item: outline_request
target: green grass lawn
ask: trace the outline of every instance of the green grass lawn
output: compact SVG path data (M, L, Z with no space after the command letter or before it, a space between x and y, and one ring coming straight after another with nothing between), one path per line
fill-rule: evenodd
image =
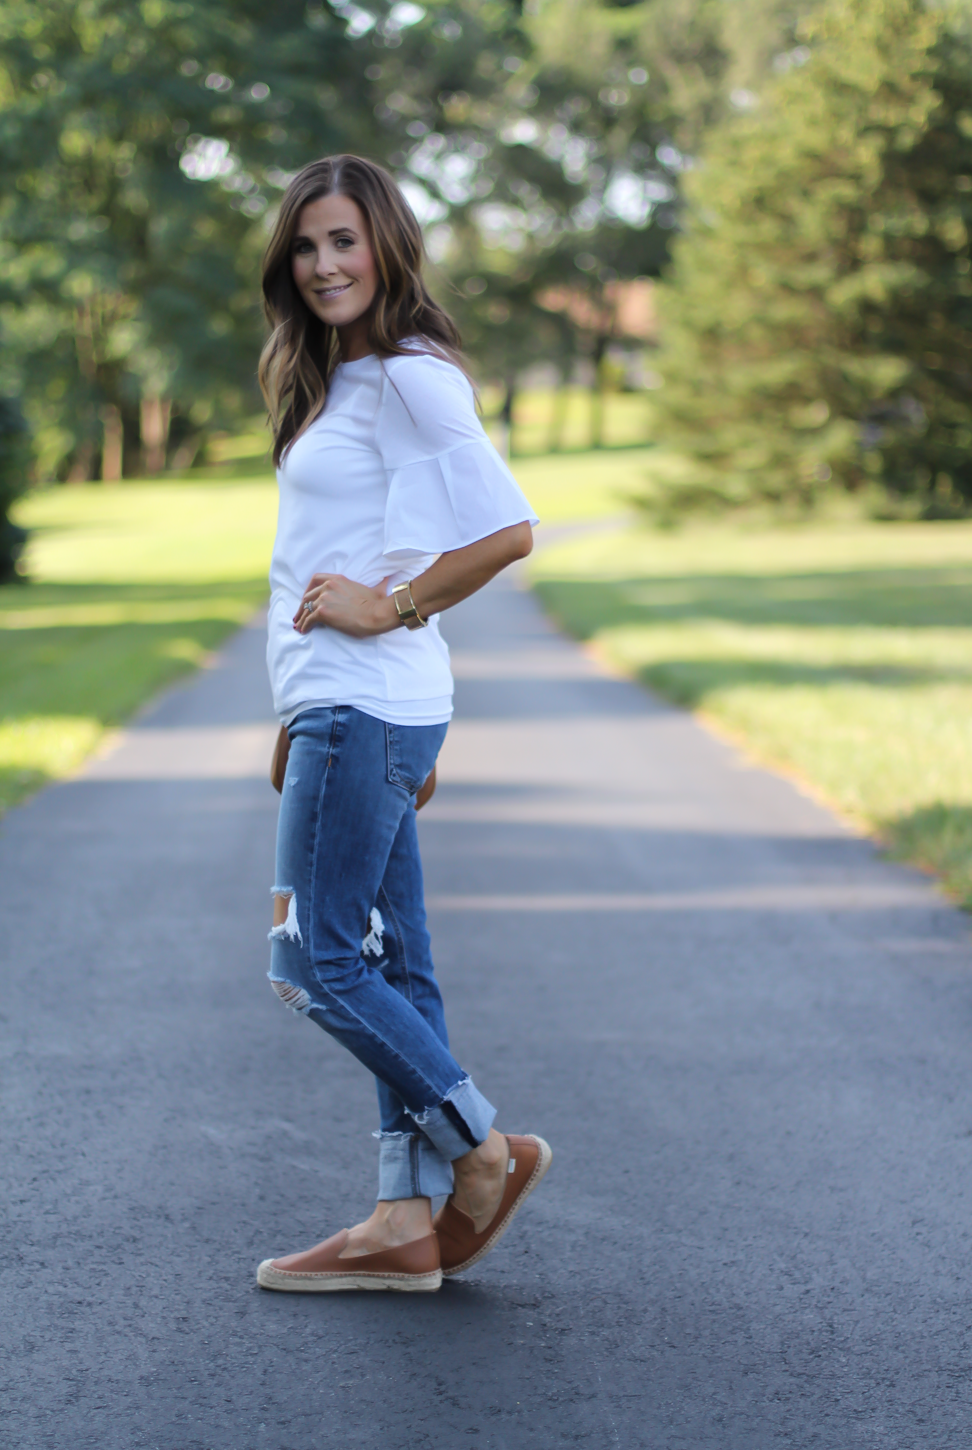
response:
M554 446L567 455L590 451L594 403L589 389L570 387L556 393L548 389L527 389L516 394L511 442L514 460L545 457ZM606 449L624 449L646 445L651 440L653 415L651 392L630 393L606 391L601 398L603 444ZM206 449L207 467L233 464L235 472L265 471L269 437L261 419L255 418L236 434L213 436ZM483 422L496 443L501 433L496 423L502 402L501 390L487 385L480 392Z
M106 485L64 486L41 491L19 502L14 518L32 531L26 566L31 583L0 586L0 813L45 782L74 772L111 727L125 720L158 689L197 665L263 601L276 515L276 489L267 460L266 433L256 428L239 437L214 440L208 465L180 478ZM570 522L619 512L625 493L640 482L648 449L523 460L516 469L540 514L549 522Z
M622 667L728 730L760 759L795 771L848 817L881 835L895 853L941 873L954 894L972 906L972 523L872 523L843 519L785 527L751 522L660 532L629 525L541 550L532 560L536 587L547 606L575 635L592 641ZM33 531L28 560L31 584L0 587L0 810L49 780L72 772L112 726L126 719L159 688L200 663L264 599L277 493L263 459L262 435L247 440L227 441L221 458L186 479L49 489L20 502L16 517ZM632 448L514 460L514 470L545 523L565 524L617 517L658 466L656 450Z
M74 771L108 729L128 717L155 691L196 665L256 609L267 593L266 576L276 512L276 486L264 480L67 486L38 493L21 502L14 517L33 531L27 561L31 583L0 587L0 811L46 782Z
M673 700L700 711L765 762L794 771L848 818L879 836L896 856L940 873L951 893L972 907L972 523L901 524L846 521L828 524L695 526L678 533L633 528L559 545L534 556L533 573L539 594L550 612L578 638L593 641L610 659Z
M544 523L558 524L602 518L628 510L632 494L650 492L662 456L653 446L611 446L597 451L569 452L533 456L517 455L511 461L511 467ZM241 474L266 477L271 468L267 460L267 436L265 430L255 428L238 436L214 438L207 450L208 465L185 475L185 479L221 479L229 468L237 479ZM621 410L633 403L644 412L644 399L629 395L611 395ZM549 394L525 395L541 412L549 401Z
M531 458L513 458L511 468L543 523L554 525L592 521L620 515L629 510L631 495L644 485L653 450L649 448L633 448Z
M558 394L548 390L525 390L517 396L514 407L512 446L514 457L544 454L554 445L567 452L590 449L593 410L596 405L589 389L567 388ZM651 403L649 393L606 392L601 399L603 444L609 448L644 444L651 436ZM489 389L482 398L487 421L500 402Z

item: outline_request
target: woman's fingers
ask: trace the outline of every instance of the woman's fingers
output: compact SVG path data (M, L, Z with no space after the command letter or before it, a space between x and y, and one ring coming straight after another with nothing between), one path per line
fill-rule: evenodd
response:
M331 627L353 636L362 637L387 630L395 622L386 618L390 575L374 586L366 586L340 575L315 575L305 589L298 609L293 618L294 629L304 635L315 627ZM382 609L376 609L376 601L381 601Z
M316 598L305 595L301 602L293 619L294 627L303 633L317 606Z
M302 601L301 606L294 618L294 628L303 633L314 624L317 614L317 602L313 600Z
M319 612L320 604L331 581L341 576L314 574L305 590L297 611L293 617L293 626L303 633L316 622L320 622Z

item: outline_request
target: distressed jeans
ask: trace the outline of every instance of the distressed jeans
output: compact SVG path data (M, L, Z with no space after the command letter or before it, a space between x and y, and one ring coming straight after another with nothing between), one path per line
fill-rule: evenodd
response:
M449 1053L442 1001L431 960L414 805L415 793L433 769L447 726L391 726L348 705L304 711L288 727L291 744L279 814L275 886L278 924L271 930L270 980L283 1003L309 1017L355 1055L376 1076L380 1111L379 1200L451 1193L453 1161L486 1139L496 1112Z

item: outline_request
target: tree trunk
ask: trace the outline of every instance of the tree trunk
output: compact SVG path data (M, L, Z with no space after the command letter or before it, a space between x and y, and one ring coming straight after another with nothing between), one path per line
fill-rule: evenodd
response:
M91 481L94 475L95 454L96 450L94 440L90 438L84 438L77 446L67 475L66 482L72 484L79 484Z
M124 435L121 413L116 405L108 404L103 410L104 437L102 455L102 481L106 483L116 483L121 481L122 471Z
M140 430L142 446L142 465L145 473L151 475L158 474L164 469L168 439L172 400L154 395L142 396L140 408Z
M500 446L498 450L507 462L512 454L512 440L513 412L516 393L515 379L509 377L505 383L505 391L504 400L499 414L500 436Z
M565 432L569 403L569 372L561 372L553 395L550 425L547 442L547 453L557 453L563 449Z
M122 478L140 477L142 470L142 457L140 423L140 403L127 401L122 403L120 408L122 419L123 441Z
M603 364L609 340L607 335L601 334L595 340L593 355L594 373L591 396L591 449L599 449L603 447L604 393Z

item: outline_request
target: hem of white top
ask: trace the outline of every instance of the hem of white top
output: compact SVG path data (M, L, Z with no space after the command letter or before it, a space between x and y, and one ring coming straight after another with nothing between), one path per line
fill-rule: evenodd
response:
M452 696L444 696L426 700L385 702L359 699L333 699L304 701L293 707L279 712L278 717L282 725L288 728L302 714L314 709L354 708L387 724L403 726L429 726L449 723L453 713Z

